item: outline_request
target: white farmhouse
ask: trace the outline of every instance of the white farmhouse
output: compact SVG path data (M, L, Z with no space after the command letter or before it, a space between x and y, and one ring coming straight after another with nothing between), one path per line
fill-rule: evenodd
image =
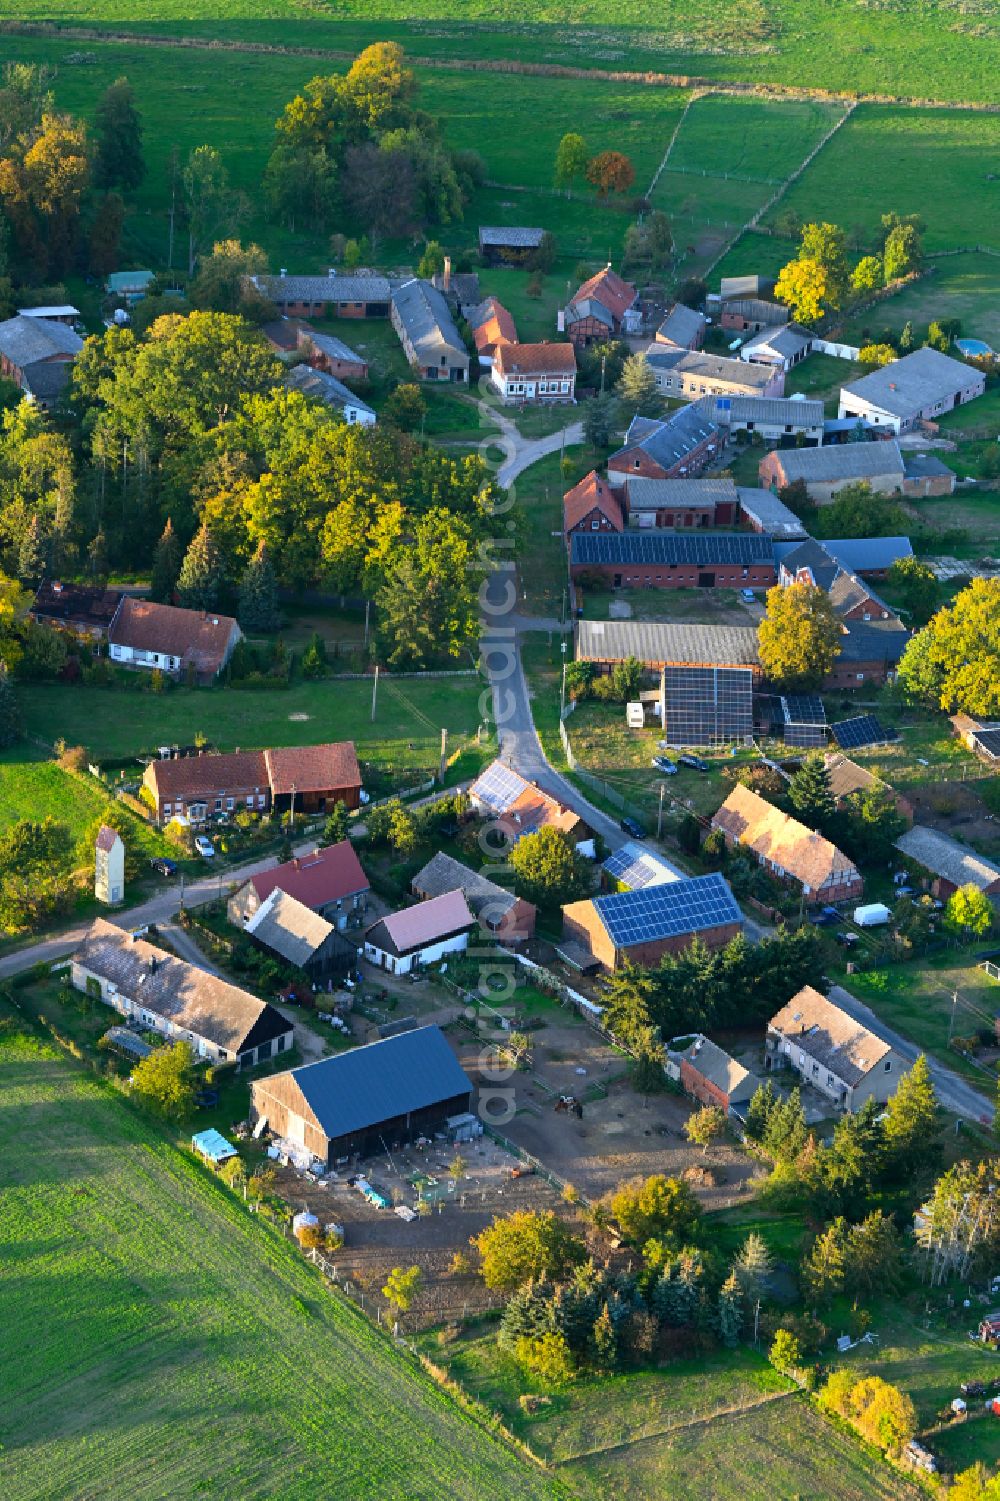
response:
M892 1096L910 1064L892 1045L860 1022L840 1002L854 1003L854 998L836 986L826 998L810 986L805 986L768 1022L766 1066L771 1070L789 1065L801 1078L840 1109L853 1114L870 1098L882 1104Z

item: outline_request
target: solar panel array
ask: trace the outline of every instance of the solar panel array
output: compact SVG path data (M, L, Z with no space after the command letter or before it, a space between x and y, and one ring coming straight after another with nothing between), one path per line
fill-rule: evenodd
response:
M992 728L982 730L975 733L974 738L979 749L994 759L1000 758L1000 729Z
M714 927L741 922L740 910L727 883L718 872L706 875L597 898L594 904L616 948L626 948L680 936Z
M750 669L680 667L665 669L666 716L665 737L669 744L680 747L712 745L742 740L753 733L753 674Z
M519 774L497 759L479 777L471 790L477 799L493 812L499 814L507 810L525 789L526 784Z
M629 841L611 854L603 864L604 872L631 890L635 890L680 879L674 871L654 853L633 842Z
M858 748L869 745L882 744L899 739L898 731L884 727L875 715L862 715L832 724L830 728L837 745L843 749Z
M773 540L764 534L707 532L697 534L631 531L626 533L574 533L571 542L571 561L576 564L689 565L708 567L720 565L746 566L762 563L773 563Z
M825 710L819 695L790 695L782 697L783 739L786 745L809 749L821 747L827 743L827 727Z

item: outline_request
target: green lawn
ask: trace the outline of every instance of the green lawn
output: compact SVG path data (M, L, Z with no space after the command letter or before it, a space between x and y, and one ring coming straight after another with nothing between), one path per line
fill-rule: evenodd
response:
M855 344L888 328L898 337L907 321L912 322L917 343L926 337L927 325L933 320L959 318L965 335L982 338L996 348L1000 347L1000 258L971 253L939 258L928 262L928 274L891 297L845 322L843 337ZM956 415L965 418L978 414L981 403ZM954 421L950 416L943 419L947 425Z
M943 498L909 502L911 511L925 526L947 533L958 527L968 533L965 544L954 548L950 542L940 550L971 558L997 554L997 538L1000 534L1000 492L971 490ZM973 466L962 462L962 457L944 453L944 459L949 460L960 476L964 476Z
M0 1468L5 1501L76 1501L80 1498L283 1498L417 1498L553 1495L552 1484L486 1436L355 1311L330 1294L290 1244L112 1094L48 1048L14 1037L0 1051L0 1157L4 1194L5 1275L0 1286L5 1355L0 1374Z
M562 506L564 493L600 459L587 447L573 447L566 451L574 467L569 478L563 476L559 452L542 458L516 480L515 496L523 524L518 547L518 572L522 590L521 609L534 615L561 618L566 609L567 567L565 544L562 534Z
M827 416L836 417L839 403L839 393L842 386L859 378L864 372L864 367L851 361L820 353L813 353L786 375L785 386L785 396L801 394L813 399L823 399Z
M51 742L61 736L71 743L84 743L95 759L130 757L165 743L189 743L200 729L221 750L273 745L298 745L353 738L361 760L374 762L385 772L412 770L430 771L438 762L441 727L449 729L451 750L477 731L479 679L473 677L381 679L375 721L371 720L372 680L296 682L286 691L241 692L230 689L175 689L163 695L80 686L36 685L23 698L28 731Z
M50 816L67 825L75 839L110 805L110 800L99 782L85 775L74 775L64 771L53 761L38 759L41 753L32 751L22 743L0 753L0 830L22 818L43 819Z

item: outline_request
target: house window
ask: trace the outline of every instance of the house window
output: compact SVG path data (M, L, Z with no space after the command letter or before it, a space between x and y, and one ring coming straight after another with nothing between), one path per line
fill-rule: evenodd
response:
M884 1071L887 1072L891 1071L891 1060L885 1062L884 1067Z
M222 811L222 798L220 797L215 800L215 811Z
M171 803L167 802L163 806L164 815L169 816L171 815Z
M258 808L264 809L266 802L266 794L259 794L257 798L257 802Z
M827 1083L829 1087L835 1087L835 1079L832 1073L827 1073Z
M599 530L599 521L594 519L591 523L591 530Z
M230 797L226 799L226 809L230 811L234 810L235 804L235 799Z

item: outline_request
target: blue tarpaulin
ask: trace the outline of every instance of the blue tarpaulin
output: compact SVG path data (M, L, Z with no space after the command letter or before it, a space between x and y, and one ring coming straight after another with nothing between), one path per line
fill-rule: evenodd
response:
M236 1149L215 1129L211 1128L192 1136L192 1147L201 1155L214 1164L218 1165L229 1158L237 1155Z

